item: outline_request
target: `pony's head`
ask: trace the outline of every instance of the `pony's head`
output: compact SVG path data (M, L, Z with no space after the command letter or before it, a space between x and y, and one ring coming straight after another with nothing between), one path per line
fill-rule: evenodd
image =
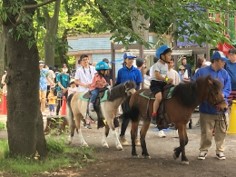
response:
M111 89L111 93L109 99L110 101L114 100L118 98L129 96L133 94L134 92L135 94L136 89L135 91L136 86L135 82L131 81L127 81L123 83L115 86Z
M134 81L127 81L124 83L125 93L129 96L133 94L136 92L135 87L136 89L136 85Z
M226 111L228 109L228 105L225 100L222 91L222 87L223 87L220 81L216 79L214 79L210 76L207 76L205 79L205 84L206 84L205 88L206 98L207 102L213 106L215 106L218 110L222 111Z

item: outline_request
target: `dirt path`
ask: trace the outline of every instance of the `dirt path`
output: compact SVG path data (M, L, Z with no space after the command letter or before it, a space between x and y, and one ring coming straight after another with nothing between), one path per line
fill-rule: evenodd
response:
M203 161L197 160L200 138L200 131L199 127L194 127L192 130L188 129L189 142L186 148L186 154L190 162L189 166L180 164L180 159L174 160L172 156L174 147L179 146L179 142L178 138L174 138L174 131L169 131L166 138L158 138L156 128L151 126L147 135L147 146L152 159L145 159L141 158L135 159L131 158L131 146L126 146L123 151L117 151L111 136L107 139L110 146L109 150L100 146L100 136L103 132L95 128L88 130L84 130L84 136L89 145L95 148L97 161L91 164L84 169L73 175L74 176L89 177L135 177L143 176L154 177L162 177L166 176L175 177L236 177L236 135L227 136L225 154L227 158L225 161L219 161L215 156L215 145L209 150L208 157ZM194 114L193 119L194 125L196 122L199 114ZM141 154L141 149L139 146L137 150L140 156ZM127 132L128 140L130 140L129 131L128 129Z
M178 138L174 138L174 132L169 131L166 138L160 138L157 136L157 132L153 125L151 126L147 135L147 146L152 159L145 159L141 158L135 159L131 158L131 146L126 146L123 151L117 151L113 139L111 135L108 137L109 149L102 148L101 145L100 138L103 131L95 129L97 128L93 124L93 129L83 129L84 136L89 145L95 149L96 161L91 163L86 167L82 169L66 169L66 171L60 171L46 175L44 176L64 176L93 177L163 177L167 176L172 177L236 177L236 135L227 136L226 141L226 147L225 154L227 158L225 161L219 161L215 156L215 145L210 149L207 158L203 161L197 160L198 151L200 139L200 131L198 127L188 130L189 142L186 148L186 154L190 162L189 166L180 164L180 159L176 160L172 158L174 147L179 146ZM73 146L79 146L78 141L78 136L74 139ZM128 129L126 134L130 141L129 131ZM141 153L141 149L139 146L137 150L140 155ZM194 122L195 123L197 119L197 115L195 115Z

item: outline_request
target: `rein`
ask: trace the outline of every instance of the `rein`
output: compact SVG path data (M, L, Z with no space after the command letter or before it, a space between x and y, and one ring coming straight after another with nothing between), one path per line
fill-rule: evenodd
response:
M224 102L225 102L224 98L223 100L221 100L215 103L214 106L216 106Z

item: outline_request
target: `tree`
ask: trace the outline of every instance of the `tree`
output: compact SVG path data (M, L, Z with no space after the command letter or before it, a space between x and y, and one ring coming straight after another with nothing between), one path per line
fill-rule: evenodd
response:
M49 13L48 7L43 7L43 13L45 18L45 22L46 32L44 39L44 45L45 59L45 63L50 66L54 66L55 53L55 49L57 37L58 24L60 8L61 0L57 0L54 4L54 7L53 14L51 17ZM47 0L44 0L44 2L47 2Z
M11 156L21 155L30 157L35 155L37 151L41 158L45 157L47 153L46 148L46 143L43 130L43 121L39 106L39 95L38 91L39 87L39 57L34 34L33 21L33 16L36 8L45 4L52 2L52 0L42 4L37 4L37 2L33 0L3 0L1 15L3 22L3 30L6 40L6 53L8 60L8 70L7 81L8 93L7 97L8 103L8 114L7 127L9 148Z

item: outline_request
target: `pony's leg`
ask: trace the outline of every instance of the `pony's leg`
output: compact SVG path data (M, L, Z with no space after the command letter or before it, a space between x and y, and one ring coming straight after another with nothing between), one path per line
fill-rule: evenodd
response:
M131 124L131 135L132 149L132 153L131 151L132 157L138 157L138 155L136 151L136 146L135 142L137 138L138 127L138 123L140 122L137 121L132 121Z
M149 154L147 149L146 144L145 138L150 125L150 121L146 120L144 120L143 125L140 132L140 138L142 150L142 154L144 157L145 158L149 158L149 159L151 158Z
M117 150L123 150L123 147L120 142L118 133L116 129L111 129L111 131L115 138L115 141Z
M82 134L81 128L78 129L79 139L81 146L86 147L88 147L88 145L84 138Z
M110 129L108 125L106 125L105 128L105 133L103 134L102 141L102 146L108 148L109 148L109 146L106 140L106 139L108 135L109 129Z
M186 124L181 124L183 125L178 125L177 127L179 135L180 146L174 149L174 156L173 154L174 159L177 159L179 157L180 153L182 153L181 160L183 164L189 164L189 162L185 154L185 146L187 145L188 141L188 139L186 129Z

